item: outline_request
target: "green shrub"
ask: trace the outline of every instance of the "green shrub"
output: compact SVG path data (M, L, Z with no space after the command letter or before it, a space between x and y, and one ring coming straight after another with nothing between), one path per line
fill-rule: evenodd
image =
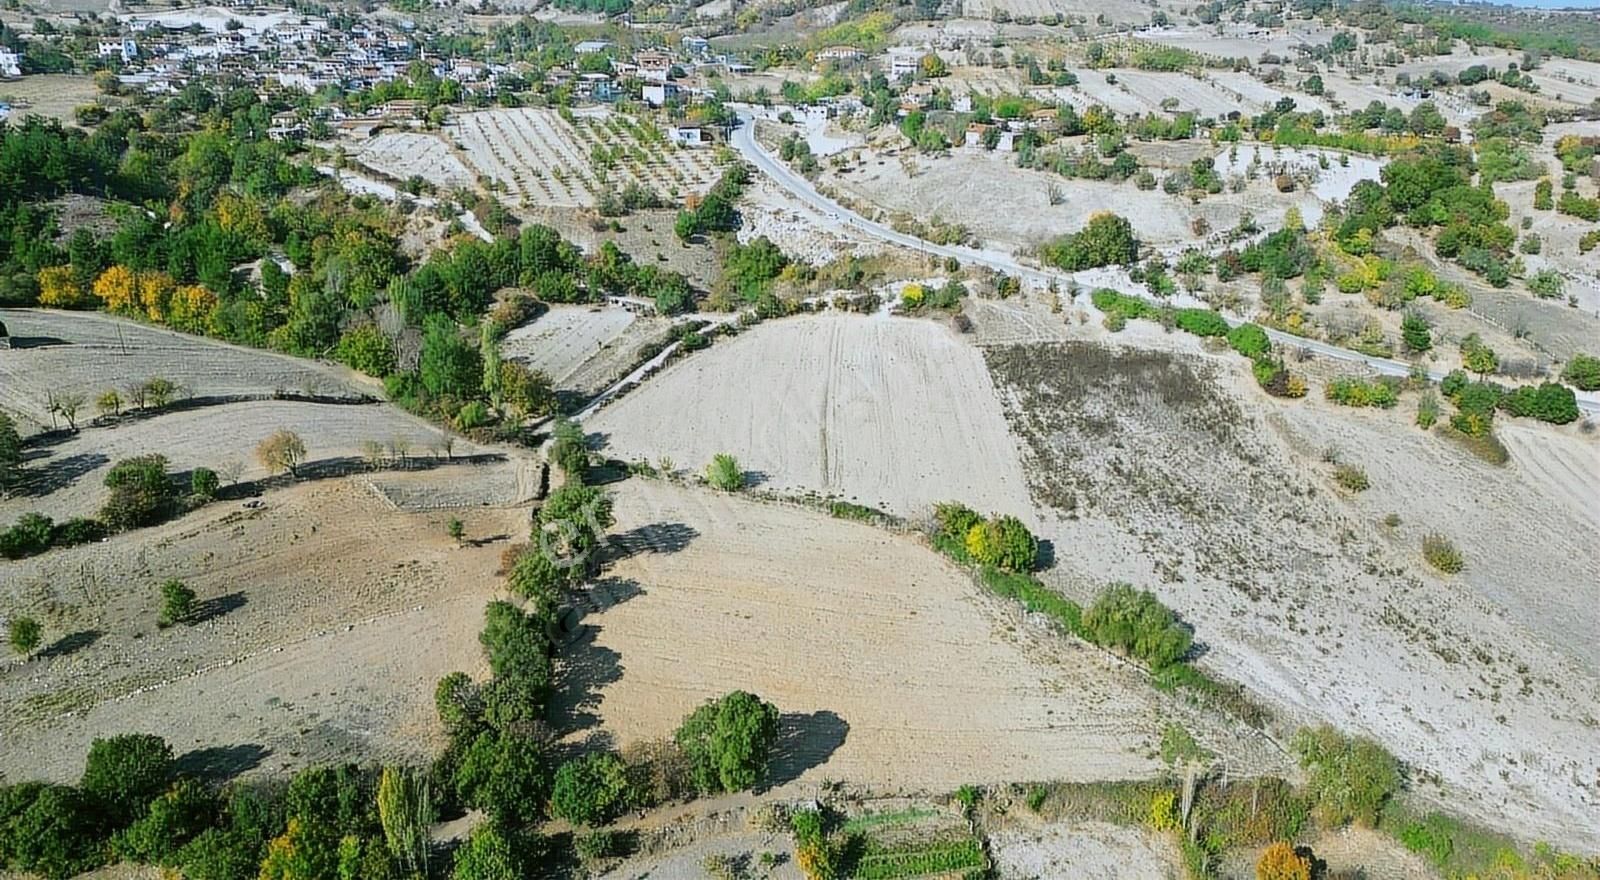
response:
M831 501L828 506L830 515L836 518L863 521L871 521L884 515L881 511L867 506L845 501Z
M1464 561L1459 551L1447 537L1438 533L1430 533L1423 538L1422 543L1423 556L1430 565L1439 571L1448 574L1455 574L1464 570Z
M220 480L215 471L204 467L198 467L191 474L190 485L191 493L203 499L209 500L214 498L220 486Z
M1600 390L1600 358L1590 355L1581 353L1573 355L1564 367L1561 376L1561 380L1581 390L1588 391Z
M1041 785L1033 785L1028 790L1026 798L1027 805L1032 812L1036 813L1040 812L1047 798L1049 793L1047 788Z
M1334 474L1335 481L1346 490L1353 492L1362 492L1369 488L1370 484L1366 473L1363 469L1357 466L1346 464L1342 464L1336 467Z
M15 560L45 552L51 547L55 533L53 521L47 516L37 513L27 513L19 517L12 527L0 533L0 556Z
M1365 407L1392 408L1398 401L1398 396L1393 386L1382 379L1370 380L1348 376L1334 379L1325 388L1325 395L1328 400L1348 406Z
M1083 635L1081 608L1076 603L1044 585L1030 575L1006 572L991 567L980 570L980 581L987 589L1001 597L1020 601L1029 612L1046 616L1066 634Z
M1259 326L1253 323L1242 323L1228 332L1227 338L1230 345L1234 350L1248 358L1255 360L1270 352L1271 344L1266 332Z
M998 516L971 527L964 538L966 550L970 557L983 565L992 566L1008 572L1027 572L1032 570L1036 563L1038 544L1036 539L1020 521L1010 516Z
M1110 288L1100 288L1091 293L1091 301L1096 309L1106 314L1108 318L1115 316L1125 319L1153 318L1159 315L1159 310L1138 297L1124 294Z
M1225 319L1218 313L1209 309L1183 308L1176 311L1174 321L1179 328L1195 335L1206 337L1219 337L1229 335L1230 329Z
M1104 590L1083 614L1082 625L1086 637L1095 644L1120 651L1144 663L1154 671L1180 661L1188 652L1192 643L1191 633L1178 622L1176 615L1157 600L1152 592L1137 590L1128 584L1116 584Z
M611 830L597 830L576 835L574 839L574 846L580 858L590 861L607 858L619 857L628 854L627 835Z
M1384 808L1401 784L1400 764L1376 742L1362 737L1350 737L1327 725L1315 728L1304 729L1295 735L1292 745L1308 777L1307 789L1315 801L1317 811L1327 825L1336 826L1352 822L1368 827L1375 826Z
M1499 401L1499 407L1518 417L1528 417L1554 424L1567 424L1577 420L1580 415L1573 390L1561 384L1546 382L1538 386L1521 386L1502 396Z
M730 454L720 453L715 455L707 467L706 474L707 481L712 487L722 491L732 492L743 488L745 481L744 474L737 460Z
M187 622L194 613L196 597L195 592L178 579L169 579L160 587L161 607L157 622L159 628L166 628L178 623Z

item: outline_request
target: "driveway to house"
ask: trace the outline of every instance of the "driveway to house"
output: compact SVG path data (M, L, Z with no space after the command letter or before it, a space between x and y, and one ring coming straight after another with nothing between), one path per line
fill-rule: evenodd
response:
M748 161L800 200L822 214L837 227L916 251L985 266L998 271L1028 279L1041 286L1056 283L1059 287L1072 280L1089 287L1104 285L1084 284L1087 273L1072 274L1026 266L1010 255L991 250L935 244L901 232L867 218L820 192L808 181L759 144L755 138L754 114L747 106L736 109L740 124L730 134L730 143ZM1386 358L1371 357L1352 350L1263 327L1273 343L1304 349L1314 354L1336 360L1362 364L1382 375L1408 376L1411 364ZM1600 394L1576 392L1578 409L1588 415L1600 414ZM1445 371L1429 371L1429 378L1437 383L1445 377ZM1224 315L1231 326L1244 322L1240 319Z

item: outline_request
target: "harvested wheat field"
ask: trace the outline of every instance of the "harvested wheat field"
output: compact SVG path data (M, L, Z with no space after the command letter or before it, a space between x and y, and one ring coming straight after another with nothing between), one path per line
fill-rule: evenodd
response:
M472 188L476 182L473 174L451 150L451 146L441 138L429 134L410 132L382 132L360 143L355 149L355 160L370 169L393 179L404 181L417 176L447 192L461 187Z
M559 390L590 396L598 393L619 379L640 360L640 349L649 344L663 342L671 327L668 320L639 316L625 309L578 306L553 306L550 310L533 321L509 332L502 345L502 357L520 361L532 369L544 372Z
M203 465L238 480L255 480L270 476L254 454L260 442L278 430L293 431L303 439L308 454L303 469L314 471L350 469L363 463L364 444L371 442L408 449L416 464L446 463L456 458L475 459L491 453L458 438L450 438L449 460L445 457L446 434L422 420L386 404L320 404L295 401L261 400L173 411L105 426L89 427L29 451L21 491L0 501L0 522L7 522L23 512L37 511L58 519L93 515L103 501L105 472L122 459L156 452L167 457L170 469L178 474Z
M1314 398L1282 404L1261 395L1238 357L1201 355L1195 341L1171 338L1191 354L1069 343L991 347L985 352L1014 428L1025 441L1025 467L1035 500L1060 515L1043 528L1057 549L1049 579L1080 599L1109 580L1149 587L1193 625L1205 651L1200 663L1275 703L1292 724L1324 721L1375 737L1433 783L1417 786L1422 795L1446 798L1454 808L1569 846L1594 847L1593 803L1600 780L1600 682L1591 635L1600 628L1592 590L1600 578L1592 505L1541 496L1554 477L1517 464L1500 471L1413 427L1403 411L1349 411ZM1559 474L1595 461L1595 441L1561 431L1536 467ZM1441 576L1420 557L1421 537L1435 531L1451 537L1467 559L1463 575ZM1373 487L1352 499L1333 482L1330 458L1366 469ZM1533 444L1512 429L1513 447Z
M444 514L400 513L353 478L304 484L268 494L259 508L219 502L173 523L12 563L0 583L0 606L36 616L45 625L45 647L35 659L0 664L0 774L9 779L73 780L92 738L133 731L160 731L194 770L220 776L251 770L274 771L322 762L393 757L427 760L441 743L431 696L438 678L454 670L477 672L482 662L477 640L484 603L494 595L503 541L525 529L525 513L514 510L460 511L469 541L461 546L445 534ZM158 585L178 577L199 594L199 623L157 628ZM432 475L441 482L452 479L447 470Z
M678 466L698 470L717 453L733 453L761 489L826 493L905 514L921 512L938 502L958 498L977 508L1028 517L1032 508L1013 442L977 351L942 325L915 319L829 315L767 322L678 363L585 422L587 428L606 437L608 454L625 459L671 458Z
M20 431L27 433L51 426L46 394L82 394L86 399L78 417L85 423L96 413L94 402L103 391L115 389L125 394L127 386L160 377L179 385L182 397L249 395L265 396L281 392L356 399L365 393L349 371L259 350L239 347L96 313L3 309L0 316L12 337L12 350L0 351L0 407L21 417Z
M1279 769L1260 741L1195 713L1152 688L1139 673L1093 649L1061 639L1003 604L985 599L969 577L913 538L808 510L636 479L616 491L617 544L633 551L591 588L576 641L561 650L557 727L583 738L599 731L620 744L667 735L700 702L734 689L750 689L783 711L773 782L844 780L886 791L946 791L963 784L1024 778L1113 779L1154 775L1162 766L1152 751L1164 720L1179 719L1240 767Z

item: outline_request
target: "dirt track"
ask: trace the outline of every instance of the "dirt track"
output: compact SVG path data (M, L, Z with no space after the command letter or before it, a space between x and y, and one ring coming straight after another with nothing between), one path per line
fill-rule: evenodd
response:
M1256 741L1188 716L1132 672L1089 648L1066 642L1021 619L1009 605L982 598L970 578L912 538L809 511L648 481L629 481L616 491L619 543L640 549L591 590L583 639L563 650L565 727L577 727L581 738L598 729L620 743L670 734L685 714L705 699L742 687L773 701L784 713L775 783L844 779L882 790L949 790L961 784L1023 779L1108 779L1149 776L1160 767L1150 750L1164 719L1183 718L1209 746L1233 755L1241 766L1262 766Z

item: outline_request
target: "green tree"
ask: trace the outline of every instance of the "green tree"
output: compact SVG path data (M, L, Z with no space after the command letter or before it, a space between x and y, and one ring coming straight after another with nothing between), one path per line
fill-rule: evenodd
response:
M453 321L443 315L432 315L425 321L420 362L420 375L423 386L433 396L465 400L477 397L482 386L482 366L479 351L463 338Z
M172 780L175 770L175 763L171 748L161 737L150 734L125 734L104 739L96 738L91 745L80 784L81 789L95 801L114 825L123 825L137 817L156 796L165 790Z
M621 809L628 784L626 766L617 755L607 752L598 752L569 761L560 766L555 773L552 793L551 808L554 815L580 825L598 825L609 821Z
M195 611L196 595L194 591L178 579L169 579L160 586L161 608L158 617L158 628L166 628L178 623L188 622Z
M1309 779L1308 787L1325 822L1334 826L1352 822L1368 827L1376 826L1383 809L1401 784L1400 764L1375 741L1360 737L1350 737L1327 725L1297 732L1292 744Z
M1422 316L1413 312L1407 312L1402 321L1402 340L1409 351L1420 353L1429 350L1432 346L1430 326Z
M430 787L427 778L406 767L385 767L380 778L377 793L377 805L385 843L391 856L404 867L409 876L421 875L427 867L428 843L428 827L434 818Z
M151 454L122 460L112 467L104 479L104 484L111 492L101 509L100 518L113 529L122 530L153 524L160 521L170 514L177 496L177 491L167 471L167 458L158 454Z
M191 493L202 499L209 500L214 498L220 486L220 481L216 472L209 468L198 467L191 472L190 485Z
M42 635L42 627L35 618L24 616L14 616L8 622L8 637L9 643L15 652L26 657L30 656L39 646Z
M100 830L95 810L83 793L68 786L25 783L8 789L0 789L0 818L8 819L0 829L0 849L9 851L9 867L19 871L36 873L51 880L63 880L103 864Z
M765 777L771 749L776 740L779 713L776 707L747 692L735 691L719 699L709 701L690 714L676 732L674 738L688 759L696 787L707 793L739 791L753 787Z
M340 338L334 352L335 359L357 371L382 379L394 372L397 364L395 351L388 337L373 323L363 323L346 331Z
M1271 346L1270 341L1263 329L1254 323L1242 323L1229 331L1227 338L1231 347L1244 356L1253 360L1270 352Z
M568 478L581 480L588 467L589 453L583 431L575 422L564 418L556 421L553 427L550 456Z
M21 440L13 419L6 413L0 411L0 495L7 494L15 484L21 473L23 460Z
M732 492L743 488L745 481L744 474L737 461L733 456L725 453L720 453L715 455L707 467L706 473L707 481L712 487L722 491Z
M205 784L193 779L184 778L178 780L170 789L152 801L146 814L112 838L112 850L119 859L146 864L167 864L177 851L216 823L221 806L216 796Z
M474 828L466 843L455 851L452 880L523 880L528 875L524 860L519 854L510 834L495 823L485 822Z
M458 796L467 805L485 811L494 822L516 827L540 819L550 790L548 749L540 738L514 731L489 730L479 734L468 747L456 771L454 780Z
M551 645L542 620L505 601L490 602L485 611L485 625L479 637L492 671L496 676L526 674L535 671L547 672L550 666L549 653Z
M1139 244L1130 222L1125 217L1103 212L1092 216L1082 231L1064 236L1045 246L1042 255L1046 262L1068 271L1076 271L1108 265L1124 265L1136 262Z
M483 708L478 689L468 674L463 672L453 672L442 678L435 689L435 704L440 720L452 740L465 736L474 735L482 729Z
M539 545L541 550L556 560L575 565L588 559L599 546L605 530L614 524L613 503L610 497L597 488L570 482L551 493L539 513Z

